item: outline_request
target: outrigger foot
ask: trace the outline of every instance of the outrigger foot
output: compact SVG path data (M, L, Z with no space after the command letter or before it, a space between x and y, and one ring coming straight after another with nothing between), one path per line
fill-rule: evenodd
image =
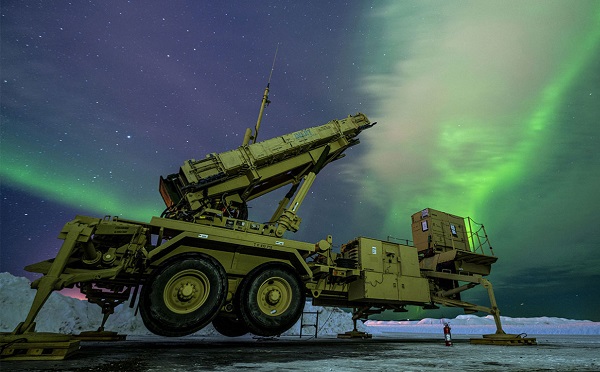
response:
M75 339L82 341L122 341L126 340L127 335L119 334L117 332L107 331L103 331L100 330L96 331L89 331L81 332L80 334L71 336Z
M354 330L353 331L349 331L342 334L338 334L336 338L347 339L354 339L358 338L363 339L368 339L372 338L372 335L368 333L360 331Z
M80 349L80 341L74 339L70 336L56 333L36 333L28 333L17 335L5 333L0 336L0 359L4 361L10 361L21 360L25 361L42 360L63 360L75 354Z
M352 331L350 331L343 333L337 335L337 338L346 339L354 339L358 338L363 339L368 339L372 338L372 335L368 333L360 331L357 330L357 321L359 316L367 310L366 308L359 311L356 308L354 311L353 320L353 324L354 326Z
M526 337L526 334L487 334L482 336L484 337L479 339L471 338L470 341L471 344L498 345L515 346L533 345L537 345L536 338Z

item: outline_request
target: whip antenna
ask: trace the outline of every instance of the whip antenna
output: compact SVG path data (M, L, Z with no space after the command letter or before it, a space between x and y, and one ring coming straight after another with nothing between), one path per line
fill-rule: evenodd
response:
M259 113L256 125L255 126L254 136L252 136L252 143L256 143L257 138L260 125L262 120L264 109L270 102L268 98L271 78L273 73L276 58L279 46L278 42L277 46L272 65L267 85L264 92Z
M269 86L271 79L274 68L275 63L278 51L279 46L279 42L277 45L277 46L273 61L271 71L269 77L267 86Z

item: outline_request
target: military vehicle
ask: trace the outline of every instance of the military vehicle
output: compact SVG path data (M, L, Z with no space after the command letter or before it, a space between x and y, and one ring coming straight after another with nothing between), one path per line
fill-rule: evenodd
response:
M161 216L142 222L113 217L78 216L64 226L58 237L64 241L56 258L27 266L26 270L44 275L31 284L37 291L28 316L11 334L2 336L2 356L17 359L61 359L77 347L77 340L115 336L104 330L105 322L116 306L128 300L131 307L136 306L146 327L157 335L178 337L192 334L211 323L220 334L233 337L250 333L260 336L280 336L300 319L307 297L316 305L348 308L353 310L354 330L341 336L367 337L356 330L356 320L388 310L402 312L410 305L431 308L441 305L465 308L466 312L482 311L493 314L498 332L488 340L522 343L524 339L515 335L504 335L491 285L485 278L497 258L492 253L485 231L463 218L428 208L412 215L414 245L358 236L334 251L330 235L315 243L298 241L283 236L286 231L298 231L301 221L298 211L317 175L325 166L344 157L346 149L359 143L358 134L376 125L361 113L263 141L256 140L269 89L267 84L255 130L248 130L240 147L230 151L209 154L202 160L186 160L177 172L160 178L159 191L167 207ZM104 316L99 330L66 340L35 332L35 318L52 291L76 286L90 302L100 305ZM249 221L247 203L284 186L290 187L268 222ZM477 285L485 286L490 296L490 307L463 302L460 294ZM26 342L12 343L16 338Z

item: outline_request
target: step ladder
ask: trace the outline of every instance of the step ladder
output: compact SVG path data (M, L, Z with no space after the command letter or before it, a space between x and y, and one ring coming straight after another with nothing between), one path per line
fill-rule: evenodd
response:
M321 313L318 311L308 311L302 313L300 323L300 338L302 338L303 334L303 329L306 327L314 327L315 331L314 334L314 338L317 338L318 334L319 314ZM316 315L314 318L314 323L305 323L305 314L312 315Z

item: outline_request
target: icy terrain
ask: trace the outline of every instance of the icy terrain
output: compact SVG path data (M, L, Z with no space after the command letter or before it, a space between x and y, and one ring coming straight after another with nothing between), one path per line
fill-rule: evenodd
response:
M453 319L436 319L426 318L419 321L370 321L366 322L369 332L373 333L384 332L423 333L439 333L445 323L449 323L453 334L486 334L495 333L496 327L492 316L460 315ZM553 334L576 335L600 335L600 322L594 322L586 320L575 320L552 317L516 318L501 316L502 327L505 333L536 335Z
M68 334L97 329L100 325L102 314L99 306L57 293L52 294L36 319L36 330L40 332L56 332ZM492 316L461 315L452 319L432 319L428 318L418 321L368 321L364 324L358 322L358 329L375 335L389 333L440 333L446 321L451 325L453 334L487 334L495 332L495 325ZM29 280L6 273L0 273L0 332L10 332L25 319L36 291L31 289ZM533 335L555 334L570 335L600 335L600 322L547 317L529 318L514 318L502 316L501 320L505 332L510 333ZM352 329L351 314L336 308L316 307L307 302L305 312L319 311L319 327L318 336L336 335ZM134 316L134 310L124 304L117 307L115 313L109 317L105 329L129 335L148 335L152 334L144 326L140 316ZM218 334L210 325L195 334L206 336ZM300 321L293 327L283 335L298 335L300 331ZM315 314L306 314L304 324L315 324ZM306 327L301 331L307 335L314 335L314 327Z

